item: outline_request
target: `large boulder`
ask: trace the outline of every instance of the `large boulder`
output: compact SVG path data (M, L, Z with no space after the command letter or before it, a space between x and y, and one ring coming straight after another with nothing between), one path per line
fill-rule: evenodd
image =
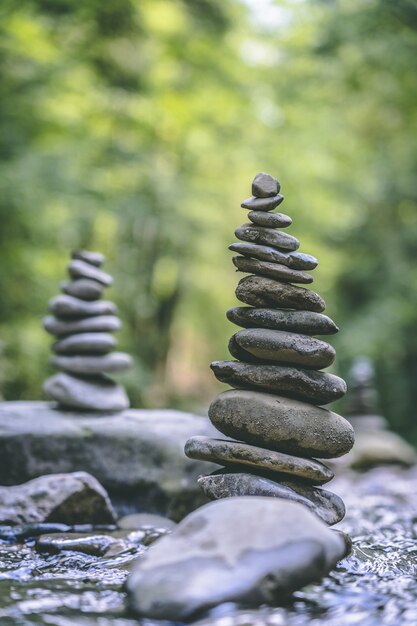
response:
M147 553L137 560L127 581L131 609L140 617L178 621L188 620L202 611L225 602L244 602L246 606L278 602L291 592L326 575L345 554L347 547L342 534L331 530L303 505L285 500L255 496L224 499L210 503L187 516L172 532L151 546Z
M127 410L118 414L92 414L87 412L63 411L55 409L53 404L42 402L0 402L0 485L16 485L45 474L66 473L82 470L92 474L107 490L119 514L144 510L159 513L178 520L190 511L207 501L197 485L197 476L212 472L217 467L209 462L187 459L184 454L184 444L189 437L196 434L212 436L219 435L207 418L172 410Z

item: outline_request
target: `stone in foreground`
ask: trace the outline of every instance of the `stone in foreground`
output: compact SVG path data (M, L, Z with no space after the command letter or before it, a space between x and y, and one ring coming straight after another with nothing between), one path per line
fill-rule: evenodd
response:
M259 276L251 275L241 279L236 289L236 295L239 300L246 304L256 307L275 307L311 311L320 313L324 311L325 307L325 302L316 292L300 287Z
M205 610L226 602L242 602L246 605L275 604L296 590L325 576L347 552L345 542L339 534L332 531L303 505L275 498L253 497L240 497L213 502L193 512L176 527L171 535L162 538L137 560L127 581L130 608L140 617L176 621L188 620Z
M352 448L354 441L353 429L347 420L331 411L296 400L276 395L246 390L229 390L219 395L212 403L209 409L209 416L215 427L227 436L258 446L299 456L311 456L321 458L329 458L341 456Z
M338 328L334 322L327 316L323 314L310 311L295 311L279 309L265 308L254 309L250 307L233 307L228 310L226 314L229 321L239 326L250 328L267 328L295 332L312 335L323 335L338 333Z
M238 270L242 272L254 274L283 281L308 284L313 282L313 278L310 274L289 268L287 266L277 263L266 262L243 256L237 256L232 259L233 263Z
M84 524L113 524L115 520L115 515L107 493L96 479L88 473L80 471L66 474L53 474L40 477L23 484L12 486L0 486L0 524L7 525L18 525L42 522L51 523L55 522L69 525Z

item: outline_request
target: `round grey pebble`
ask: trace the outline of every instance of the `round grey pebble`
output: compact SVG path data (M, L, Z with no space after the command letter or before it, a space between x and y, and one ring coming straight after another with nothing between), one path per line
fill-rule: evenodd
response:
M53 351L58 354L104 354L109 352L115 348L117 343L115 339L111 334L96 332L90 333L82 333L71 335L62 339L61 339L52 346Z
M80 278L84 278L91 279L103 284L105 286L109 286L113 284L113 279L110 275L98 268L83 260L73 259L68 265L68 270L71 277L75 279Z
M77 250L72 253L72 258L84 261L92 265L97 267L101 267L105 260L104 255L98 252L85 250Z
M48 316L44 318L43 325L46 331L55 336L63 336L80 333L91 332L113 332L119 330L121 327L121 322L118 317L111 315L99 315L92 317L88 317L80 319L70 320L61 320L53 316Z
M44 384L44 390L47 396L59 403L63 407L70 409L109 412L117 412L125 410L129 407L129 400L123 387L104 376L99 376L85 379L62 372L60 372L46 380Z
M286 228L292 224L292 219L288 216L284 214L280 213L276 213L261 211L250 211L248 214L248 218L255 224L265 227L274 228Z
M83 300L90 301L98 300L103 295L104 286L100 283L94 280L88 279L80 279L67 282L61 283L61 288L63 292L69 295Z
M288 268L287 266L277 263L272 263L261 261L255 259L242 256L233 257L232 261L236 268L240 271L270 278L291 282L305 284L309 284L313 282L313 277L309 274Z
M275 178L268 174L261 172L256 175L252 183L252 192L253 196L260 198L272 197L278 194L280 190L280 183Z
M104 373L115 373L124 371L130 367L132 363L131 357L127 353L113 352L102 356L53 356L50 360L51 365L60 369L77 374L94 375Z
M228 310L226 314L228 320L237 325L247 328L268 328L312 335L327 335L337 333L339 329L335 323L327 316L323 314L310 311L294 311L281 309L242 307L233 307Z
M264 277L251 275L241 279L236 289L236 297L244 303L256 307L273 307L312 311L320 313L325 310L325 302L318 294L313 291L287 283L281 282Z
M281 204L284 199L284 196L278 194L272 197L263 198L259 198L252 196L246 199L241 203L241 207L245 209L257 211L270 211L274 209Z
M291 252L287 253L272 247L244 242L237 242L230 245L229 249L244 256L258 259L262 261L273 262L279 263L296 270L312 270L317 266L318 262L316 258L308 254L297 252Z
M104 301L104 300L88 302L65 294L57 296L51 299L48 305L50 312L54 314L55 316L65 318L82 317L86 317L102 315L113 315L117 313L117 308L115 304L109 301Z
M251 223L247 223L239 227L235 230L235 234L238 239L249 242L268 246L272 246L280 248L284 250L293 251L297 250L300 244L300 242L294 237L285 232L278 230L257 226Z

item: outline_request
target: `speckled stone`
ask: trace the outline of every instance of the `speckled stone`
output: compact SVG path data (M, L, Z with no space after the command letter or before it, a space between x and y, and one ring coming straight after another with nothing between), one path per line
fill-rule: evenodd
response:
M235 292L238 299L246 304L256 307L266 308L273 307L312 311L321 313L325 308L325 302L318 294L313 291L287 283L279 282L269 278L251 275L243 278L239 282Z
M334 334L339 330L335 323L328 316L310 311L296 311L265 308L239 307L233 307L228 310L226 314L229 321L239 326L247 328L268 328L313 335L323 335Z
M73 376L64 372L60 372L46 380L44 384L44 390L47 396L57 402L63 407L68 407L72 409L106 412L117 412L125 410L129 407L129 400L123 387L104 376L97 376L84 379Z
M241 496L265 496L285 499L303 504L329 525L335 524L342 520L345 514L345 506L340 497L329 491L315 487L305 485L295 481L285 480L276 481L271 478L242 472L235 472L231 470L221 470L209 476L203 476L198 479L198 483L206 496L213 500Z
M308 284L313 282L313 277L309 274L292 269L282 264L265 262L255 259L242 256L236 256L232 258L234 266L240 271L283 281L297 283Z
M104 301L104 300L88 302L68 295L60 295L51 299L48 305L49 311L58 317L67 318L96 316L99 315L113 315L117 313L117 308L115 304L109 301Z
M88 279L79 279L73 281L61 283L61 288L63 292L71 296L84 300L91 301L97 300L103 295L104 285L94 280Z
M109 315L100 315L96 316L72 320L61 320L53 316L48 316L44 318L43 325L46 331L55 336L62 336L79 333L90 332L113 332L119 330L122 325L120 320L117 316Z
M127 354L119 352L112 352L102 356L53 356L50 360L51 365L60 369L77 374L89 374L94 375L104 373L115 373L124 371L130 367L132 363L131 357Z
M270 211L280 205L284 199L284 196L278 194L274 196L266 198L259 198L252 196L246 199L241 203L241 207L245 209L259 211Z
M186 441L185 450L186 455L191 458L210 461L228 466L248 466L256 469L270 472L274 474L295 476L302 480L316 484L325 484L335 476L332 470L317 460L297 457L247 444L242 442L220 439L203 436L195 436Z
M286 228L292 224L292 219L288 215L281 213L276 213L261 211L250 211L248 214L248 218L255 224L263 227L276 228Z
M53 351L57 354L104 354L109 352L115 348L117 343L114 337L110 334L106 333L93 332L91 333L81 333L68 336L56 342L52 347Z
M72 278L76 279L81 278L85 278L97 281L105 286L109 286L113 283L113 279L110 275L88 262L81 260L77 259L73 259L68 265L68 270Z
M280 189L280 184L277 179L266 173L261 172L256 175L252 183L252 192L253 196L260 198L270 197L274 196L279 193Z
M277 395L246 390L229 390L219 395L211 404L209 410L209 417L215 427L227 436L255 445L299 456L311 456L321 458L329 458L341 456L349 451L353 445L354 439L353 429L347 420L340 416L323 408Z
M244 256L258 259L263 261L279 263L296 270L312 270L317 266L318 262L316 258L310 255L298 252L291 252L287 253L271 247L249 243L237 242L230 245L229 249Z
M300 244L300 242L294 237L285 232L278 230L257 226L251 223L246 223L235 229L235 234L238 239L249 242L263 245L277 247L284 250L293 251L297 250Z
M258 364L234 361L218 361L211 364L211 368L219 381L230 385L236 388L255 389L291 397L300 400L317 404L327 404L343 397L347 390L345 381L341 378L332 374L305 369L280 365Z
M90 264L97 267L101 267L105 260L105 256L99 252L84 250L77 250L72 253L72 258L74 259L81 260Z

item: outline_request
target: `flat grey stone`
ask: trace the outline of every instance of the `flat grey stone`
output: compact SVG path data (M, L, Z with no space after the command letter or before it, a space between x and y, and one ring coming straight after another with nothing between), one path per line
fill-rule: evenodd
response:
M297 250L300 244L300 242L293 236L279 230L258 226L251 223L247 223L235 229L235 236L239 239L247 242L269 246L277 247L284 250L293 251Z
M227 466L247 466L280 475L290 475L315 484L323 484L331 480L334 476L332 470L318 461L294 456L262 448L238 441L227 440L204 436L195 436L186 441L185 450L186 455L191 458L210 461Z
M77 298L88 301L97 300L103 295L104 285L94 280L80 278L82 279L74 280L69 282L61 283L61 288L64 293Z
M90 333L80 333L68 336L56 342L52 347L53 351L58 354L68 354L72 355L77 354L104 354L109 352L115 348L117 342L111 334L96 332Z
M278 194L272 197L263 198L259 198L252 196L246 199L241 203L241 207L245 209L260 211L270 211L280 205L284 199L284 196Z
M52 356L50 360L51 365L60 369L77 374L83 374L92 375L104 373L116 373L124 371L132 366L132 359L128 354L120 352L112 352L102 356Z
M60 295L51 299L48 304L49 311L55 315L62 318L81 317L87 317L101 315L115 315L117 312L117 308L115 304L109 301L102 300L89 302L67 295Z
M341 456L350 450L354 442L353 429L347 420L337 414L320 407L296 400L257 391L229 390L219 395L210 405L209 416L215 427L227 436L255 445L299 456L311 456L321 458L329 458Z
M197 483L198 476L213 471L217 466L207 462L191 460L184 455L184 446L187 439L194 435L220 436L207 418L175 410L137 410L131 409L115 414L104 411L100 413L56 410L54 403L40 402L2 402L0 409L0 484L5 485L19 484L45 474L73 472L82 469L96 477L109 493L115 508L122 513L144 511L161 514L176 521L206 501Z
M213 475L199 477L198 482L204 494L209 498L214 500L239 496L260 496L280 498L300 503L308 508L327 524L332 525L342 520L345 514L345 506L340 497L330 491L298 483L294 480L275 480L271 478L242 472L235 472L231 470L220 470Z
M276 213L261 211L250 211L248 214L248 218L255 224L263 227L276 228L286 228L292 224L292 219L288 215L281 213Z
M267 329L255 328L238 331L233 337L238 346L258 360L300 365L307 368L320 369L330 366L334 361L336 354L335 349L328 343L310 336L291 332Z
M242 256L237 256L232 258L232 262L239 271L258 275L282 281L297 283L309 284L313 282L313 277L309 274L292 269L277 263L265 262Z
M248 328L257 328L261 327L313 335L321 335L334 334L339 330L335 323L327 316L322 314L309 311L297 311L263 308L241 307L233 307L228 310L226 314L229 321L237 325Z
M345 541L339 534L331 530L314 514L304 506L286 499L253 497L227 498L213 502L193 512L177 526L171 534L163 537L138 559L132 569L126 585L131 609L138 617L183 622L194 618L203 611L227 602L238 602L251 606L258 606L266 603L274 605L295 590L326 575L346 553Z
M53 474L40 477L20 485L0 487L0 524L9 525L16 525L40 522L56 522L70 525L79 524L110 524L115 522L115 514L108 496L105 490L95 478L86 472L76 472L69 474Z
M83 250L79 250L72 253L72 258L75 259L84 261L93 265L97 267L101 267L105 260L105 256L99 252Z
M259 390L287 396L304 401L316 404L327 404L343 397L347 390L345 381L341 378L332 374L305 369L278 365L256 364L234 361L220 361L211 363L211 368L218 380L233 387Z
M151 528L161 530L172 531L176 526L175 522L165 517L159 515L147 513L135 513L133 514L129 514L124 516L117 521L118 528L125 530L138 530Z
M272 197L279 193L281 187L279 182L275 178L268 174L261 172L256 175L252 183L252 192L253 196L260 198Z
M242 278L239 282L235 292L238 299L246 304L256 307L266 308L273 307L312 311L321 313L325 308L325 301L318 294L313 291L287 283L281 282L265 277L251 275Z
M311 255L298 252L291 252L287 253L271 247L249 243L241 243L237 242L230 245L229 249L242 255L252 258L256 258L263 261L280 263L293 269L302 270L312 270L317 266L318 262L316 258Z
M61 320L53 316L48 316L44 318L43 325L46 331L55 336L63 336L87 332L113 332L119 330L122 325L120 320L118 317L111 315L99 315L97 316L71 320Z
M68 270L71 277L75 279L81 278L85 278L94 280L106 286L110 286L113 282L113 278L108 274L90 263L82 260L77 259L73 259L68 265Z
M60 372L46 380L44 384L44 390L47 396L57 402L62 407L78 410L108 412L112 412L123 411L129 407L129 401L123 386L122 386L103 376L97 376L93 378L84 379L70 375L64 372Z

